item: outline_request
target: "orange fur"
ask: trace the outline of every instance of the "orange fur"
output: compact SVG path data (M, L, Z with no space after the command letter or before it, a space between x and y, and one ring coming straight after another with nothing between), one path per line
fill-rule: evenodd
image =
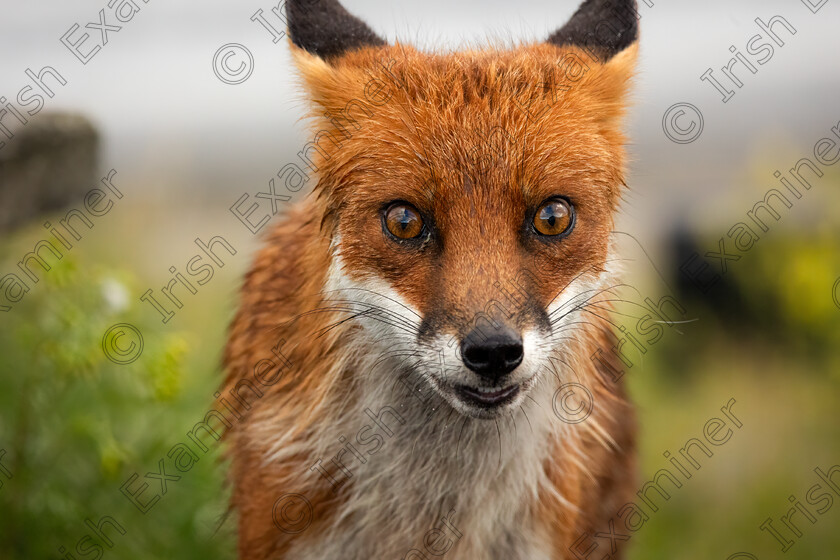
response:
M521 326L533 321L534 307L546 306L582 271L598 274L606 270L611 232L624 181L624 138L620 129L625 95L637 55L634 45L604 64L594 61L578 48L536 44L510 50L425 54L405 45L359 49L328 63L293 46L295 59L312 99L315 130L329 132L319 144L326 153L316 155L318 184L313 194L292 208L267 238L247 276L225 354L226 392L253 374L255 366L281 338L291 366L259 399L253 399L247 418L227 433L233 465L233 506L239 514L239 557L251 560L286 558L293 547L326 534L350 492L333 493L328 483L310 472L314 457L303 451L281 462L269 460L272 444L281 432L287 449L304 449L337 407L353 408L357 358L350 349L361 328L336 310L318 312L330 303L324 291L332 260L331 243L340 238L344 271L352 280L382 280L425 317L434 317L434 331L458 338L464 336L473 318L498 296L498 285L524 280L531 302L516 311L512 321ZM539 526L534 530L551 542L555 559L571 557L569 547L584 533L606 530L605 523L627 499L633 480L635 427L621 382L616 384L588 358L598 347L606 347L607 320L589 317L576 333L573 359L577 376L592 389L597 407L585 425L569 426L569 439L546 442L554 451L542 467L553 488L544 488L536 499L523 495ZM383 203L399 199L429 210L443 236L440 248L409 252L383 237L378 212ZM522 242L520 230L525 209L559 193L576 202L576 230L559 244ZM272 523L272 504L285 493L304 493L314 506L313 524L302 534L284 534ZM564 92L558 61L571 53L589 69ZM338 115L354 99L363 101L372 114L351 110L360 128L343 121L350 138L323 114ZM379 107L367 101L364 88L373 81L389 99ZM460 558L457 545L447 557Z

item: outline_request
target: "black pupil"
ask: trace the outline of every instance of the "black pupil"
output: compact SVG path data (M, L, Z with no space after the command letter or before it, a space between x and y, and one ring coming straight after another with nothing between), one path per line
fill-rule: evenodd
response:
M551 203L543 208L543 210L541 213L541 218L550 228L554 228L558 218L558 209L559 203Z

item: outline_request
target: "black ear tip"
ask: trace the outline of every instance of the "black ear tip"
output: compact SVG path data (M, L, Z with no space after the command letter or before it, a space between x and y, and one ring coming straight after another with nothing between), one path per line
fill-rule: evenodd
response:
M383 46L387 43L372 31L364 22L352 15L336 0L287 0L286 7L290 38L295 45L322 58L328 59L339 56L351 50L367 46Z
M586 0L575 13L567 24L550 36L548 42L558 46L571 45L581 47L598 57L601 61L605 62L637 41L639 33L637 4L635 0Z

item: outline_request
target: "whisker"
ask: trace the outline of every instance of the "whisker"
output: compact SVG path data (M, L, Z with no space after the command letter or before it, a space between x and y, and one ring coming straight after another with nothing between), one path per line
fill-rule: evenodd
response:
M341 288L333 290L326 291L321 293L328 293L346 291L358 291L368 293L387 300L390 301L407 310L417 317L418 319L422 319L422 317L414 311L414 310L395 299L389 297L367 289L359 287L353 287L349 288Z

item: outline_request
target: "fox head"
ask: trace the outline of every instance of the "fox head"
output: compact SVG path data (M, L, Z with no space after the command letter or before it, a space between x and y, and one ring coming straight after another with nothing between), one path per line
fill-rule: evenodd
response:
M551 374L546 362L551 355L573 354L587 319L578 312L611 285L610 263L611 231L624 186L623 114L637 51L637 14L634 0L587 0L566 24L544 42L516 47L427 53L400 43L390 45L334 0L298 0L287 3L292 53L312 103L316 135L301 155L318 174L314 206L331 249L329 274L324 290L326 300L351 300L357 307L353 317L368 334L363 352L401 350L401 368L430 386L458 412L475 418L493 418L522 403Z

